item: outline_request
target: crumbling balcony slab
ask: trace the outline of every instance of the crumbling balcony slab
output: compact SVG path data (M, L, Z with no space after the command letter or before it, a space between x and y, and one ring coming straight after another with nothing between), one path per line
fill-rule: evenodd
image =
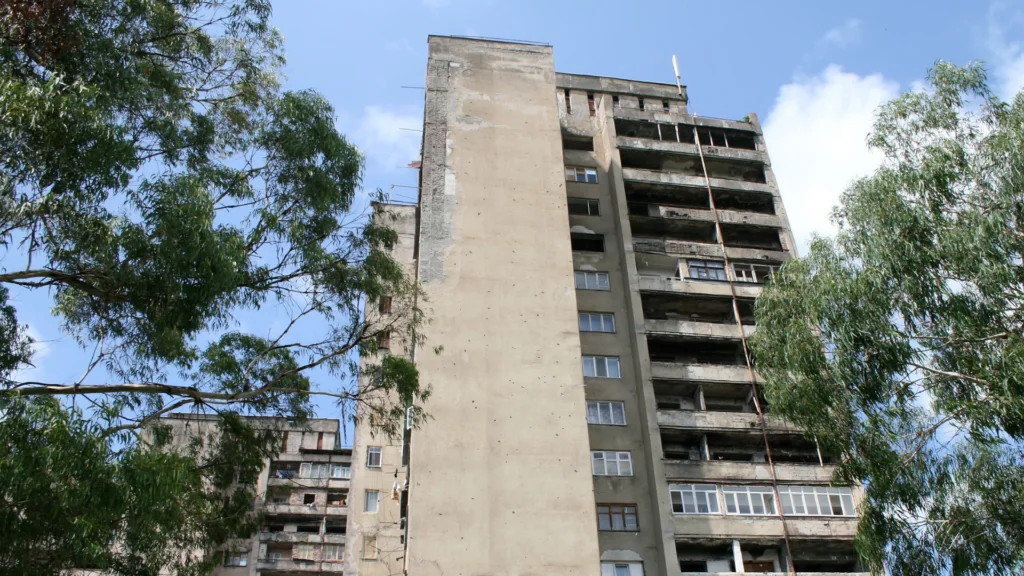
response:
M676 410L657 410L657 417L658 425L665 428L682 428L715 431L760 430L760 419L756 413ZM765 421L766 427L773 431L799 432L798 428L790 422L774 417L765 415Z
M649 334L655 333L681 335L694 337L740 339L740 328L732 323L724 323L702 322L682 320L650 320L645 320L645 331ZM743 335L749 337L753 335L755 326L743 326Z
M309 515L321 517L325 515L330 516L344 516L348 514L348 506L326 506L326 512L323 506L277 504L267 503L264 509L267 514Z
M729 537L733 538L754 537L782 537L784 532L781 518L774 516L736 516L677 514L673 516L675 537L695 538L700 537ZM805 538L812 539L851 539L856 535L858 518L846 518L824 517L820 518L788 517L785 522L791 539Z
M640 182L670 184L683 186L698 187L706 186L704 176L691 176L676 172L661 171L638 168L622 168L623 180L631 180ZM775 188L770 184L718 178L709 178L712 188L768 193L775 193Z
M616 140L617 149L626 149L654 150L699 156L696 144L653 139L618 136ZM734 160L742 160L770 164L768 156L764 151L710 146L705 144L703 150L705 157L713 157Z
M731 297L732 293L728 282L722 281L697 280L688 278L680 279L664 276L640 275L639 280L639 289L643 292L668 292L682 294L691 294L709 296ZM737 297L751 299L755 299L761 295L762 285L758 284L739 282L734 282Z
M270 532L264 531L259 533L259 541L265 543L309 543L346 544L346 534L324 534L292 532Z
M684 461L664 460L664 467L666 478L669 482L712 482L719 483L740 481L745 482L771 482L771 471L767 463L723 461ZM775 463L775 473L778 481L790 483L824 484L830 482L835 470L834 465Z
M634 120L644 120L671 123L690 123L701 126L747 131L753 134L759 133L753 124L737 120L732 120L692 116L688 114L671 114L660 111L653 111L630 108L616 108L613 112L613 117Z
M698 381L703 382L722 382L744 384L748 384L750 380L749 372L746 366L738 366L711 364L695 364L660 362L651 362L651 374L653 379ZM758 381L762 381L754 374Z
M341 573L344 569L344 562L329 562L299 561L288 559L272 560L260 559L257 564L258 571L262 574L316 573L324 572Z

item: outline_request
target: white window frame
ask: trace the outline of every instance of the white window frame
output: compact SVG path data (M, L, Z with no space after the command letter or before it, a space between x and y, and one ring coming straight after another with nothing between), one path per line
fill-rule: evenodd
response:
M565 175L567 181L583 183L598 183L598 177L596 168L581 166L565 166Z
M592 471L594 476L633 476L631 454L629 451L592 451Z
M588 424L623 426L627 425L625 414L624 403L615 401L587 401Z
M615 322L613 313L591 312L581 312L578 314L579 320L579 331L584 332L615 333Z
M841 517L856 517L857 514L851 489L847 487L805 486L794 486L786 485L778 487L780 504L785 516L818 516ZM838 499L840 514L835 513L836 501L832 499ZM821 509L827 506L827 512Z
M584 290L599 290L606 291L610 290L609 275L607 272L588 271L576 271L575 276L576 288Z
M643 566L642 562L601 562L601 576L644 576Z
M761 284L766 282L770 276L776 273L780 267L779 265L747 262L735 262L732 264L734 280L738 282L756 283ZM767 276L763 270L759 272L758 268L764 269L768 269Z
M370 468L380 468L382 465L382 448L375 446L368 446L367 451L366 466Z
M584 355L582 358L584 376L591 377L606 378L621 379L621 367L619 357L611 356L604 356Z
M570 211L569 214L575 216L600 216L600 203L598 199L572 196L567 198L567 205L573 203L582 204L586 203L586 211L582 213L575 213Z
M673 514L699 515L712 514L721 514L718 487L712 484L670 484L670 498ZM703 503L706 511L699 510ZM688 505L692 507L692 511L687 510ZM677 493L679 507L677 510ZM688 494L690 502L686 502Z
M330 478L335 479L346 479L351 478L351 466L344 464L332 464L330 472Z
M723 486L722 490L726 513L728 515L757 516L777 516L778 514L773 488L769 486ZM760 504L764 512L755 512L756 504ZM741 512L744 502L749 511ZM731 506L736 511L730 511Z
M690 259L686 261L688 274L689 279L699 280L722 281L728 281L728 274L723 261L700 259ZM715 275L721 274L721 278L715 277L711 277L714 270Z
M297 543L293 545L292 554L292 560L303 560L312 561L313 559L315 549L313 544L309 543ZM301 551L308 551L308 553L304 553Z
M369 514L376 514L379 510L380 490L365 490L364 497L364 513Z
M223 566L228 567L247 567L248 551L227 551L224 555L224 559Z
M326 544L323 546L322 559L326 562L339 562L344 561L344 545L340 544Z
M330 465L326 463L312 462L314 463L306 462L300 464L299 476L303 478L320 479L325 479L329 477L330 473Z

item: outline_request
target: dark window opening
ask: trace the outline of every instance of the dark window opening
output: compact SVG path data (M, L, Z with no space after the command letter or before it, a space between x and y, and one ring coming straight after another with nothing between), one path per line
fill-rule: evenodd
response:
M613 108L618 108L619 106L619 96L617 95L613 95L612 98L613 104Z
M324 440L324 434L323 432L319 432L317 438L317 449L319 450L323 450Z
M680 572L707 572L707 561L680 560Z
M637 520L637 510L635 504L624 505L616 504L597 504L597 511L599 530L606 531L639 531Z
M592 199L573 197L567 199L569 215L584 215L595 216L600 215L598 200Z
M590 116L595 116L596 114L595 94L592 92L588 92L587 95L588 100L588 104Z
M723 242L726 246L752 248L779 251L783 249L778 231L776 229L756 227L747 225L722 225Z
M735 317L732 298L728 298L644 292L640 294L645 319L690 321L729 324L735 324ZM740 300L736 303L744 325L754 325L753 300Z
M284 532L284 524L269 524L264 527L262 531L269 532Z
M570 96L570 92L569 89L564 89L564 94L566 110L567 114L571 114L572 112Z
M377 334L377 340L378 348L385 350L389 350L391 343L390 332L382 332Z
M716 208L723 210L731 210L767 214L776 214L774 199L771 194L762 193L722 190L714 190L713 193Z
M695 129L701 145L708 146L739 149L756 150L756 136L752 133L740 130L722 129L700 126ZM687 124L679 124L681 134L685 131L688 135L686 143L696 143L694 139L694 126Z
M681 339L648 336L648 345L650 360L655 362L691 364L708 364L738 366L746 366L746 361L741 343L730 341L693 341Z
M347 499L347 491L332 491L327 493L326 501L327 505L332 506L345 506Z
M564 150L594 151L594 140L592 137L570 136L563 136L562 141Z
M325 534L346 534L346 524L342 523L340 524L332 523L328 523L325 528Z
M645 102L644 98L640 97L638 99L638 108L641 110L645 110Z
M616 118L614 121L617 136L658 140L660 139L658 125L652 122L644 121L631 120Z
M691 187L676 185L647 183L627 180L624 184L626 196L629 201L640 202L685 208L692 208L704 210L710 210L708 195L706 188Z
M307 525L298 525L295 532L304 533L319 533L320 529L319 524L311 524Z
M571 235L571 246L573 251L600 252L604 252L604 239L603 235L595 234L575 233Z
M663 111L665 112L669 112L670 110L670 106L669 101L665 100L662 101L663 105Z
M381 298L379 306L379 313L383 315L386 314L390 314L392 310L392 297L389 296Z
M316 500L316 498L315 494L304 494L303 497L303 503L304 505L315 504Z

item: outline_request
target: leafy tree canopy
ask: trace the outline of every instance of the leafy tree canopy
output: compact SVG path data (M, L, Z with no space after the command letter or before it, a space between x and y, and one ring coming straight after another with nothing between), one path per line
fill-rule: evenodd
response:
M415 304L417 288L390 253L398 239L385 208L359 209L357 196L363 167L362 155L336 130L332 106L316 92L281 90L282 45L266 0L11 0L0 4L0 240L6 255L0 279L0 515L0 572L42 574L77 566L104 566L121 574L150 573L163 566L189 573L209 569L205 559L177 554L178 550L204 550L254 529L252 480L280 435L252 428L241 416L256 415L302 420L311 415L313 394L328 396L383 434L399 433L406 406L425 398L414 366L402 357L377 354L379 343L414 344L422 314ZM83 376L75 382L40 382L24 378L33 350L13 295L27 290L46 295L63 328L84 350ZM219 433L169 452L160 416L186 409L220 416ZM237 315L269 307L291 311L291 321L275 333L242 332Z
M885 154L885 162L872 176L856 181L844 194L833 216L840 229L834 239L814 239L807 257L787 263L776 283L767 288L757 304L758 329L753 345L769 404L817 438L824 449L841 457L836 481L867 484L857 545L876 571L886 567L893 576L945 574L1015 574L1024 572L1024 340L1024 265L1024 93L1005 103L992 94L980 64L962 68L940 62L930 71L930 89L905 94L881 108L868 144Z

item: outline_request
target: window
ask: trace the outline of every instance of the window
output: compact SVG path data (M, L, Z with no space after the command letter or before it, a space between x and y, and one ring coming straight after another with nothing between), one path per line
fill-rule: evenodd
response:
M614 451L592 451L592 462L593 474L596 476L632 476L631 454L627 451L622 452Z
M688 260L687 264L689 271L689 277L693 279L712 280L717 280L726 281L727 277L723 262L718 261L700 260Z
M243 567L247 565L247 559L248 553L244 551L237 552L226 552L224 558L224 566L229 567Z
M620 105L619 100L619 96L617 95L613 95L612 98L613 104L613 108L619 108Z
M638 99L638 108L641 110L645 110L645 102L644 98L640 97Z
M581 312L579 315L579 330L583 332L602 332L615 333L614 315L606 313L591 313Z
M323 561L339 562L344 560L344 545L338 545L326 544L323 548Z
M363 552L362 557L365 559L375 559L378 557L377 540L375 535L363 535Z
M300 464L299 476L303 478L328 478L330 464L322 463L307 463L309 462Z
M315 494L304 494L303 497L303 504L306 505L315 504L316 500L316 498Z
M332 506L345 506L346 504L347 491L334 491L332 492L328 492L326 496L326 501L327 505Z
M663 107L663 111L665 112L669 112L670 110L670 106L669 101L665 100L662 101Z
M779 270L779 265L758 264L748 263L734 263L733 268L735 280L741 282L764 283Z
M314 548L313 544L303 543L293 545L292 554L292 558L295 560L313 560Z
M773 491L771 487L755 486L723 486L723 493L725 498L727 514L750 515L773 515L777 514L775 507Z
M386 350L390 349L391 340L389 332L381 332L377 334L377 344L379 349Z
M565 172L566 180L571 181L585 183L598 183L596 168L565 166Z
M317 450L322 450L323 448L324 434L323 432L319 432L317 438Z
M582 356L584 376L608 378L620 378L619 357L593 356Z
M638 531L636 504L597 504L597 511L599 530L606 531Z
M379 502L379 490L365 490L364 511L366 513L377 513Z
M332 464L330 471L330 477L334 479L346 479L351 477L351 467L347 464Z
M610 290L609 277L608 273L604 272L593 272L577 271L575 274L576 288L590 290Z
M643 576L643 570L642 563L638 562L601 562L601 576Z
M604 252L604 246L603 235L598 234L580 233L573 233L571 236L571 248L573 251Z
M588 424L626 425L624 411L624 402L587 401L587 406Z
M381 447L374 447L370 446L372 447L368 447L367 456L367 467L372 467L377 468L381 467L381 458L382 456Z
M568 205L568 212L572 215L591 215L596 216L600 215L599 206L599 201L595 199L591 199L575 197L570 197L567 199Z
M715 514L720 513L717 488L715 485L697 484L679 484L670 486L670 491L673 513L680 514Z
M590 116L596 116L595 95L593 92L588 92L587 95L588 99L588 103Z
M382 315L391 314L392 304L392 297L389 296L381 298L379 305L379 313Z
M784 514L788 516L855 516L856 512L850 488L841 487L837 488L814 486L778 486L781 507Z

